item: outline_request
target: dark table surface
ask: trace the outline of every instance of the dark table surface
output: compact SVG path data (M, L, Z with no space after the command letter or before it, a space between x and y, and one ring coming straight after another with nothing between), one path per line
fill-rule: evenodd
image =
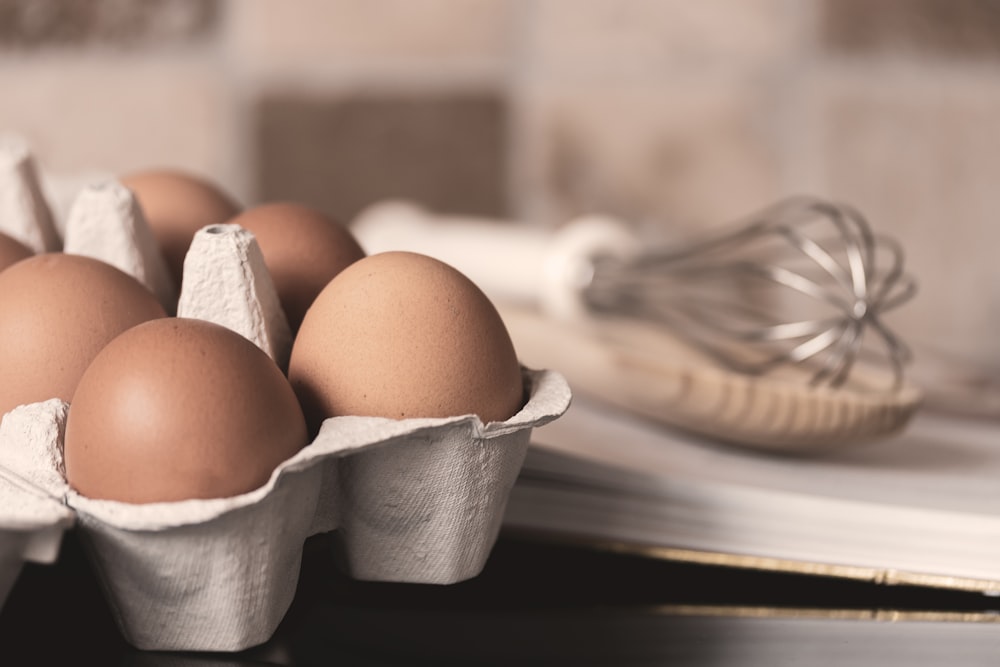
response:
M52 565L27 564L0 614L0 664L73 664L80 660L103 665L277 665L530 664L852 664L860 651L881 655L879 664L887 664L885 651L899 652L906 664L935 664L937 650L948 656L962 654L972 662L1000 660L1000 623L993 623L1000 600L974 593L876 585L856 581L732 569L656 560L502 534L481 576L452 586L392 584L354 581L337 572L326 535L307 541L297 598L270 643L236 654L142 652L129 647L121 638L73 531L65 538L58 562ZM799 662L801 650L824 661Z

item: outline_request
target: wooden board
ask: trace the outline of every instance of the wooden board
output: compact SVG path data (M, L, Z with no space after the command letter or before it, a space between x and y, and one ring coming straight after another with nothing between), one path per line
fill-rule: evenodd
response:
M565 375L573 390L664 424L755 449L794 454L820 453L824 449L856 445L900 432L922 403L922 391L908 384L896 390L886 389L882 379L868 378L861 371L852 375L850 383L840 388L808 386L809 372L792 366L774 375L754 376L728 371L662 330L625 321L559 322L526 307L497 303L523 364L533 367L554 369Z

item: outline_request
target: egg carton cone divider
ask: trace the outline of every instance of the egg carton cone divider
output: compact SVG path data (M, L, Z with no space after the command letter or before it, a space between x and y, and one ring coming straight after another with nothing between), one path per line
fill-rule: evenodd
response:
M0 134L0 231L18 240L37 253L60 250L61 243L52 212L44 195L37 168L29 145L21 136Z
M178 306L178 316L202 319L224 326L249 339L269 355L282 369L286 371L292 343L292 334L272 279L268 271L258 244L252 233L235 224L217 224L203 228L195 234L185 260L181 291Z
M133 193L115 179L109 179L85 185L76 196L67 216L63 252L88 256L105 262L136 278L154 294L169 314L176 310L177 294L164 257Z

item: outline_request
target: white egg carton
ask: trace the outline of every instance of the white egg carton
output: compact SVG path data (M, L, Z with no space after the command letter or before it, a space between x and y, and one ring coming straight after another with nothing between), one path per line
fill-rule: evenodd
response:
M68 406L58 399L17 407L0 421L0 605L25 561L53 562L64 530L73 525L78 530L122 633L129 643L141 649L214 651L243 649L269 640L294 598L305 539L330 532L335 545L330 564L362 580L449 584L476 576L483 568L499 532L507 497L519 472L533 428L559 417L572 399L567 383L557 372L523 369L527 404L508 421L484 424L474 414L447 418L397 420L349 416L327 419L313 442L278 467L263 487L236 497L138 505L83 497L68 487L62 464L62 441ZM212 320L248 337L284 367L292 339L257 244L249 232L233 225L217 225L198 232L187 259L177 315ZM140 212L120 199L129 194L114 182L86 188L74 205L65 224L66 251L94 255L125 270L155 289L162 264L152 257ZM3 157L0 153L0 205L4 200Z

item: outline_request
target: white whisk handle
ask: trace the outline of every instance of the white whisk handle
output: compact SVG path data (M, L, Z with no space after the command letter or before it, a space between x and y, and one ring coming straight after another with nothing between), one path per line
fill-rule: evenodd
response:
M416 205L400 202L386 202L367 208L353 223L352 230L358 241L369 254L393 250L404 250L432 256L451 265L466 275L489 294L519 301L536 298L549 239L551 232L492 220L437 216Z
M579 293L593 274L592 258L599 254L627 255L636 251L637 242L624 224L612 218L593 216L577 219L555 230L533 227L508 221L456 216L437 216L416 205L400 202L387 202L368 208L354 222L351 229L364 249L370 254L393 250L404 250L429 255L449 264L473 280L490 298L539 306L550 315L568 319L587 315Z

